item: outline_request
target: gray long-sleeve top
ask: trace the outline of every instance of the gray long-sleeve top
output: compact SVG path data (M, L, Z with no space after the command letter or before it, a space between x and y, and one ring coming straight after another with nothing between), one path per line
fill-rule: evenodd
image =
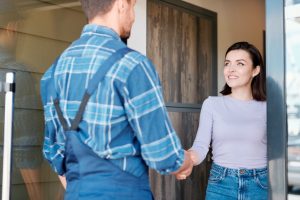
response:
M230 168L261 168L267 166L267 149L266 126L266 101L260 101L250 100L248 101L238 100L228 96L223 96L219 97L210 97L205 100L202 107L200 116L199 125L195 141L191 149L196 152L197 158L197 164L200 164L206 157L210 144L212 145L213 161L219 165Z

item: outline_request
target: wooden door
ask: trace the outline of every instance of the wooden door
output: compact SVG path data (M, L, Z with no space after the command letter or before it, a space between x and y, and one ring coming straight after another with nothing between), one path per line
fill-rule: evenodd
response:
M191 147L196 134L199 121L199 116L201 105L204 99L211 95L216 95L217 79L216 63L217 55L216 56L217 48L216 43L217 39L216 30L216 13L200 8L191 5L181 1L173 0L147 0L147 54L153 62L160 76L163 86L164 96L173 125L182 142L183 147L187 149ZM172 176L162 176L153 171L150 171L151 186L156 200L187 200L204 199L210 165L209 157L201 164L194 168L192 175L186 181L178 181Z

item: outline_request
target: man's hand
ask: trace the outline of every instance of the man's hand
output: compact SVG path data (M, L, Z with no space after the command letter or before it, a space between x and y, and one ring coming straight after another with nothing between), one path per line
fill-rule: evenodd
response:
M66 177L64 176L58 176L60 180L60 182L61 182L63 187L65 188L63 189L66 189L66 185L67 185L66 181Z
M193 167L194 163L192 159L192 154L190 152L186 151L184 151L184 162L182 166L177 171L172 173L173 174L176 176L176 179L181 180L187 179L185 178L188 177L192 172Z

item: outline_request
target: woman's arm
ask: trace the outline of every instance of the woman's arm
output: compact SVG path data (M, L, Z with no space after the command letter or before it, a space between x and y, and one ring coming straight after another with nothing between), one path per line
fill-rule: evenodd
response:
M193 145L189 151L191 153L191 157L195 166L201 163L205 158L208 152L211 141L212 136L213 122L212 108L211 103L212 103L210 98L209 98L204 101L202 106L199 120L199 124L197 134L195 139Z

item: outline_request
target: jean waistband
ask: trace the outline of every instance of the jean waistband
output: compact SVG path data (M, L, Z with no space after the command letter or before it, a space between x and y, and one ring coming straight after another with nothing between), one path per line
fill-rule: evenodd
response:
M238 176L253 176L261 174L263 174L267 173L267 167L262 168L248 169L244 168L234 169L221 166L214 163L212 165L212 170L214 170L220 173L220 174L224 174Z

